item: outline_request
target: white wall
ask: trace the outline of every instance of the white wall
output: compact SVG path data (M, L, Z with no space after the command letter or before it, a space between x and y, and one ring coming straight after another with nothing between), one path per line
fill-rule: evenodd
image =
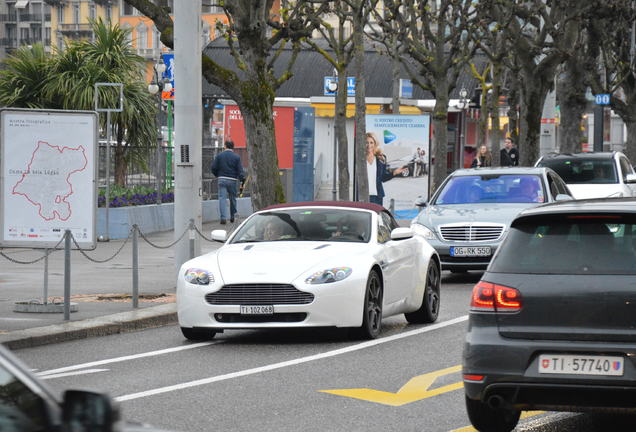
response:
M333 118L316 117L315 124L314 165L316 176L320 176L320 186L315 200L332 200L333 180L334 144L333 135ZM350 189L352 189L353 175L353 139L354 125L353 118L347 120L347 130L349 157Z

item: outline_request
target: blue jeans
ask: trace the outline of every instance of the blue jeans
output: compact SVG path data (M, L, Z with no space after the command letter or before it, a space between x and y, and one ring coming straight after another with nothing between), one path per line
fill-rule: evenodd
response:
M230 218L233 218L237 211L236 207L237 205L236 201L238 185L238 180L232 180L223 178L219 178L218 183L219 207L220 219L224 220L228 219L226 198L227 200L229 197L230 207Z
M377 195L370 195L369 199L370 203L378 204L382 206L383 204L383 197L381 197Z

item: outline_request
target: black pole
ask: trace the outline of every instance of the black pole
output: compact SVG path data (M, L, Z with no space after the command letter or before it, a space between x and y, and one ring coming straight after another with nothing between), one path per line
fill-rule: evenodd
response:
M604 128L604 105L596 105L594 108L594 120L593 143L593 152L603 152Z

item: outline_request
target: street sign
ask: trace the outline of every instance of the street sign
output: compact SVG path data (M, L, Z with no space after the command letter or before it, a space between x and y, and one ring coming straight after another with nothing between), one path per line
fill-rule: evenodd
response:
M167 100L174 100L175 89L174 74L175 67L174 60L174 56L173 52L168 54L162 54L163 61L166 66L166 70L163 72L162 77L164 79L168 79L172 85L172 89L168 92L164 91L162 93L162 99Z
M402 98L412 98L413 96L413 86L411 80L407 79L400 79L399 82L400 86L399 87L399 97Z
M323 95L328 96L335 96L336 92L337 91L333 90L337 88L338 78L331 76L325 76L324 79L323 88L324 92ZM347 77L347 96L355 96L355 77Z
M609 105L610 103L610 94L598 94L596 95L595 96L595 103L598 105Z

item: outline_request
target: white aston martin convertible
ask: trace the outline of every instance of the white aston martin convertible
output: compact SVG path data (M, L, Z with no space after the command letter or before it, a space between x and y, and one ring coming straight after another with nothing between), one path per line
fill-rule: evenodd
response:
M380 334L382 318L403 313L409 323L429 323L437 320L440 303L440 258L425 239L406 227L400 227L389 212L375 204L347 202L307 202L271 206L250 216L228 238L225 230L212 231L212 238L226 243L217 250L186 262L179 271L177 285L178 319L183 335L190 340L205 340L226 329L312 327L330 327L353 328L359 337L375 338Z

